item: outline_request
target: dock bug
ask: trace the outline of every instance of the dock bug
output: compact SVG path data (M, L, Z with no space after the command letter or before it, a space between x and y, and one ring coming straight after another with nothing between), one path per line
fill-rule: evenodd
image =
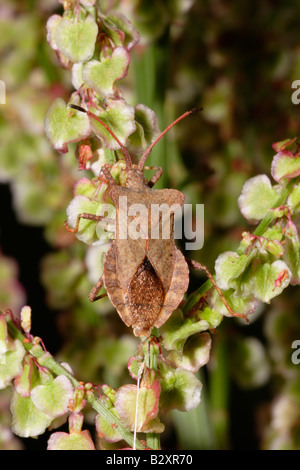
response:
M120 146L125 160L127 177L125 186L118 185L112 176L107 166L102 167L102 172L109 187L109 195L116 209L116 235L104 261L103 274L89 294L89 299L94 302L107 294L98 295L100 290L104 286L111 301L117 310L121 318L128 327L132 326L134 335L140 337L150 336L152 328L162 326L181 302L189 284L189 266L195 269L204 270L221 297L227 308L232 315L244 317L244 315L234 313L231 309L207 268L199 263L191 260L186 260L181 252L176 246L174 240L174 216L175 208L181 207L184 202L184 196L180 191L173 189L151 189L162 175L162 167L145 167L146 160L155 144L179 121L198 110L194 109L186 112L166 128L142 155L138 164L134 165L127 150L106 124L95 114L79 106L70 104L71 108L84 112L104 126ZM148 219L144 225L148 228L147 233L138 237L121 237L120 233L126 223L126 229L134 220L135 216L130 214L130 208L137 204L146 208ZM66 224L68 230L75 233L78 231L80 219L99 221L104 217L86 213L82 213L77 216L77 221L73 229ZM161 233L168 223L169 237L151 237L152 229L156 233ZM148 182L142 172L146 169L157 170ZM151 208L161 205L170 209L158 215ZM127 198L127 209L121 209L120 198Z

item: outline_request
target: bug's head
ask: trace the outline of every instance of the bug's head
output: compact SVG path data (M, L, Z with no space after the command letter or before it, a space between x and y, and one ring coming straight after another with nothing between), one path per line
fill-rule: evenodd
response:
M125 187L130 188L136 188L134 189L144 188L146 183L148 183L143 174L143 171L139 170L137 166L133 165L130 169L126 170L126 174L127 178L126 177Z

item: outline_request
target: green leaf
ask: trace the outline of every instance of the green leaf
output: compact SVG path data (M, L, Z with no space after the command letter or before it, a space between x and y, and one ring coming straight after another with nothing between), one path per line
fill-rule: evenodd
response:
M89 15L84 22L73 22L68 19L64 18L57 24L53 32L53 40L58 50L66 56L71 62L75 63L88 61L94 55L95 44L98 32L98 26L94 19Z
M47 450L96 450L90 434L88 430L85 430L78 433L74 433L70 434L63 432L57 432L52 434L49 439L48 442Z
M298 232L296 226L291 222L289 222L286 227L285 236L285 247L284 260L287 264L291 272L291 282L290 280L291 285L296 285L300 284L300 242Z
M258 302L253 293L244 297L240 291L236 292L235 289L231 289L222 292L229 305L234 312L241 314L248 315L252 314L256 310ZM227 309L218 293L216 291L212 293L210 303L213 307L218 313L223 315L233 317Z
M130 150L137 155L139 155L151 145L160 132L158 126L157 117L153 110L142 104L138 104L135 108L135 113L136 131L129 136L129 142Z
M156 380L149 386L140 386L139 392L136 385L132 384L121 386L116 394L115 406L122 421L130 430L134 430L135 426L136 407L137 397L137 390L138 392L138 409L136 430L139 432L161 432L164 430L160 422L154 422L157 424L156 429L150 429L148 425L150 421L157 417L158 411L158 406L160 391L160 385L158 380Z
M121 47L116 47L110 57L102 58L100 62L95 60L90 61L83 65L82 76L84 82L98 94L102 97L106 97L114 94L115 90L115 82L125 77L126 75L130 60L130 56L127 51L127 50Z
M111 424L102 416L98 414L95 419L95 424L97 432L100 438L104 438L105 440L106 441L111 443L120 441L122 438L117 429ZM119 415L116 409L111 406L110 410L119 420Z
M300 155L295 155L291 152L286 150L278 153L274 156L271 167L271 174L275 181L279 182L283 178L294 178L300 175Z
M0 314L0 389L4 389L10 383L12 379L20 374L22 370L23 364L22 364L25 353L25 350L21 342L17 339L13 340L8 336L7 331L7 325L4 316Z
M96 2L96 0L80 0L80 4L84 5L82 6L90 7L94 6Z
M193 335L188 338L184 345L182 354L179 353L173 350L169 352L166 356L167 361L174 367L176 368L180 367L195 373L203 366L208 363L210 355L211 343L211 335L207 332L202 333Z
M91 180L85 177L77 181L75 185L73 190L75 195L82 195L92 200L101 202L104 193L108 187L106 183L102 182L99 183L98 177Z
M284 141L280 141L272 144L272 148L277 152L283 151L287 148L291 146L296 142L297 138L296 136L295 138L291 139L285 139Z
M22 368L22 361L25 354L25 350L22 344L19 340L14 340L14 349L8 351L4 354L1 354L0 359L0 389L5 388L11 381L15 377L21 372Z
M192 335L206 330L210 328L210 324L207 320L203 320L197 321L191 317L185 318L181 310L177 308L173 313L164 325L159 330L161 335L163 339L163 347L168 350L175 350L181 352L186 341L188 337Z
M61 153L67 153L68 149L67 144L79 141L88 137L91 133L91 129L88 117L86 113L76 111L67 106L62 98L57 98L52 104L46 115L45 122L45 131L48 138L54 148Z
M165 413L173 409L177 409L181 411L188 411L197 407L200 401L202 385L201 383L192 372L181 368L174 369L169 366L160 364L160 369L162 377L160 381L161 387L160 405Z
M72 84L77 91L83 84L82 69L83 71L83 63L74 63L72 67Z
M55 14L48 18L46 27L47 29L47 40L49 44L53 50L58 50L58 48L55 39L55 31L57 27L63 19L60 15Z
M113 234L107 230L111 227L109 225L106 231L105 226L106 224L104 220L98 221L80 218L79 229L76 233L77 238L87 244L100 245L108 243ZM103 208L102 204L97 201L92 200L85 196L79 194L74 197L67 207L67 221L69 226L75 228L78 215L85 213L93 215L100 215ZM107 205L104 207L110 210L108 216L110 218L115 218L115 208L111 205Z
M120 100L114 100L109 103L105 111L99 112L99 110L91 108L90 111L94 112L110 129L124 146L129 135L133 133L136 129L134 118L134 108ZM117 142L107 130L95 119L91 116L90 121L93 130L96 135L97 136L104 140L105 146L111 150L116 150L120 148L119 144Z
M117 392L116 389L106 384L100 386L100 388L103 394L110 400L111 404L114 404L115 402L115 397Z
M69 401L72 398L74 390L73 386L68 378L64 375L60 375L54 379L54 380L43 385L39 385L34 388L31 393L31 398L34 404L38 409L54 419L55 418L64 414L68 411L68 407Z
M289 269L285 263L281 260L277 260L271 264L269 263L256 263L256 265L253 274L255 284L255 288L254 293L257 299L265 303L269 303L272 298L278 295L289 285L291 277L291 273Z
M96 149L93 153L93 156L92 160L88 162L88 164L87 168L91 169L94 175L98 177L100 173L102 166L108 163L108 164L112 164L116 163L116 156L115 152L111 150L104 147ZM95 138L99 143L100 145L100 143L99 139ZM119 163L121 162L120 160Z
M215 263L216 281L217 285L222 289L227 290L231 288L237 287L239 285L238 278L242 275L249 265L256 253L251 251L249 255L239 255L235 252L228 251L219 255Z
M12 421L12 431L17 435L21 437L34 437L44 433L47 427L51 424L52 418L36 408L30 397L23 397L14 390L11 403Z
M30 396L31 390L34 386L40 383L38 371L37 367L34 363L32 357L25 356L25 362L23 370L21 374L15 378L14 382L14 386L17 392L24 397Z
M209 329L213 329L215 328L221 323L222 319L222 315L217 311L207 306L205 306L203 310L199 310L196 315L201 319L199 320L204 320L208 322L209 328ZM216 290L215 293L217 293ZM219 294L218 297L220 297Z
M0 354L5 354L9 349L9 341L7 329L7 324L4 315L1 314L0 317Z
M277 240L280 242L283 238L282 227L279 225L276 224L270 227L269 227L264 231L263 238L265 238L271 241L273 241Z
M271 238L271 236L269 236L269 230L271 233L271 229L268 229L264 234L264 238L266 238L263 243L264 248L270 253L274 256L278 258L282 257L284 253L284 246L282 242L281 244L282 235L282 231L278 228L278 238Z
M102 22L101 27L106 34L111 38L113 43L118 46L124 46L128 51L138 42L140 37L138 32L134 28L130 22L125 16L118 12L111 12L105 17L103 14L101 17Z
M245 184L238 200L238 202L242 215L251 223L255 223L261 220L274 205L276 203L278 196L277 191L273 188L269 179L266 175L258 175L248 180Z
M76 195L69 204L67 208L67 222L69 226L75 228L77 220L78 215L84 213L95 215L100 205L99 202L90 200L88 197L81 195ZM80 240L86 242L84 243L90 244L97 240L96 233L95 234L97 222L92 220L81 218L79 224L79 229L76 233L76 237Z
M128 362L128 369L131 377L136 380L138 379L140 369L141 365L137 360L135 357L131 357Z
M295 185L290 194L288 198L287 203L289 207L292 207L292 209L298 212L299 212L300 206L300 184L296 184L298 185Z

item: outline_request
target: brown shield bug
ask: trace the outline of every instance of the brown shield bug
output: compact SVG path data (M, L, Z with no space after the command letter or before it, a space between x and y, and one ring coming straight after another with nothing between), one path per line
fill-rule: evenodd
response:
M206 267L192 260L186 260L180 250L176 247L174 239L174 211L183 205L184 196L180 191L173 189L152 189L153 185L158 181L162 174L162 167L145 167L146 160L155 144L179 121L198 110L193 109L185 113L167 127L142 155L138 164L134 165L127 150L106 124L101 121L97 115L78 106L70 104L71 108L84 112L104 126L120 146L125 160L127 177L125 187L116 183L107 166L102 167L102 172L109 187L109 195L116 209L116 235L104 261L103 274L88 296L93 303L107 294L98 295L100 290L104 286L111 301L117 310L121 318L127 326L132 326L135 336L148 337L152 328L162 326L181 302L189 284L189 264L193 269L204 270L217 290L230 313L236 316L244 317L244 315L234 313ZM120 236L120 232L124 229L124 223L128 225L134 219L134 215L129 215L130 209L134 204L142 204L146 211L146 218L144 227L148 228L147 233L143 234L138 238L129 236L125 238ZM74 229L65 224L69 231L76 233L79 227L80 218L98 221L104 217L86 213L82 213L77 216L77 220ZM151 236L153 228L156 233L161 233L163 228L167 228L169 236L165 238ZM144 169L155 169L155 174L148 182L143 175ZM166 209L165 215L154 213L153 209L163 204ZM125 213L121 203L124 197L127 201Z

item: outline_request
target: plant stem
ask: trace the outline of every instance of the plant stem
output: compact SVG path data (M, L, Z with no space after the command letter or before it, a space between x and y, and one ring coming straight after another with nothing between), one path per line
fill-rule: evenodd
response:
M222 324L223 327L215 339L213 354L213 364L209 372L209 396L211 415L217 446L218 449L228 449L229 445L228 439L229 435L228 407L229 403L229 371L227 330L223 328L225 324Z
M66 369L61 365L47 352L38 344L34 344L27 339L13 322L11 319L6 319L9 333L12 338L20 340L25 348L31 355L37 359L39 364L43 367L47 367L49 371L56 375L63 375L67 377L75 388L79 386L80 382ZM93 390L88 390L86 393L87 400L95 411L101 415L107 422L117 428L118 431L124 440L132 447L134 441L132 433L123 426L119 419L115 417L102 401L95 397ZM135 440L136 449L143 450L145 447L139 440Z
M273 211L269 211L264 218L260 223L254 232L254 235L258 236L262 236L265 230L276 217ZM294 186L299 180L294 181L296 180L291 179L287 185L285 191L281 194L276 202L275 207L275 208L278 207L282 206L285 202L290 193ZM239 251L238 252L238 254L242 254Z
M156 433L147 433L146 438L147 446L150 448L154 450L159 450L160 448L160 435Z
M212 286L211 280L207 280L200 288L195 291L187 298L186 302L183 307L183 313L186 313L192 309L196 305L199 300ZM268 227L273 221L276 217L273 211L269 211L260 223L254 232L254 235L258 236L262 236L265 231ZM295 180L290 180L285 189L279 197L276 202L274 208L282 206L285 202L295 184L299 183L299 179ZM241 255L245 251L242 247L237 250L237 254Z
M212 284L210 280L207 280L203 285L191 294L189 296L186 301L186 302L182 308L182 310L184 314L189 312L198 302L203 295L212 287Z

